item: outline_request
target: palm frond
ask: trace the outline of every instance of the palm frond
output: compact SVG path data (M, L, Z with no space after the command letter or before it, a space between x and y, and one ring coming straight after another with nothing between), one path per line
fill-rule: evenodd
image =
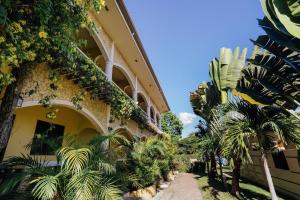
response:
M87 148L73 149L75 148L69 147L64 147L59 151L58 155L61 157L62 164L62 168L64 168L72 173L78 173L87 167L88 162L91 155L91 150Z
M45 200L52 200L56 196L58 192L58 188L59 182L58 176L41 176L43 177L39 177L30 182L31 184L35 184L35 185L32 191L33 196L38 199Z

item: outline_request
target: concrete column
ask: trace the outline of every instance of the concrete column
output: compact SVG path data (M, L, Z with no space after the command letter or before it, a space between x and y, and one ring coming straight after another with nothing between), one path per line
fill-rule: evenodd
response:
M134 101L138 104L138 80L136 75L135 77L135 84L133 90L133 97Z
M114 60L114 53L115 49L114 47L114 43L112 43L111 49L108 60L106 61L105 72L106 75L109 81L112 81L113 68ZM108 106L107 111L107 127L110 127L110 122L109 124L111 113L111 108L112 107Z
M106 61L105 72L108 79L109 80L111 81L112 79L113 68L114 58L114 51L115 51L114 47L114 43L112 43L111 51L110 52L109 59Z
M113 66L113 62L109 61L106 61L105 72L106 75L109 81L110 80L111 82L112 78Z
M151 121L150 108L151 107L150 104L151 106L150 97L148 101L147 113L148 117L148 121Z

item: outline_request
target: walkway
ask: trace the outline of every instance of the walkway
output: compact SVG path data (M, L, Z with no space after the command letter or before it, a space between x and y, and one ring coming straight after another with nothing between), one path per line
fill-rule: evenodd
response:
M187 173L183 173L178 175L177 176L173 182L171 182L170 186L166 189L165 189L161 192L155 197L151 200L202 200L202 196L197 183L197 175L195 175Z

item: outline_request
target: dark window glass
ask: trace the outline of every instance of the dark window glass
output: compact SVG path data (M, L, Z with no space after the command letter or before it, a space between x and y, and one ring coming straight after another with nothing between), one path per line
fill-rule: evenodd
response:
M33 155L54 155L56 150L62 146L63 135L65 127L60 125L50 123L38 120L37 123L35 131L33 140L32 142L30 154Z
M276 168L287 170L289 170L289 167L285 156L283 151L276 151L272 153L273 160Z

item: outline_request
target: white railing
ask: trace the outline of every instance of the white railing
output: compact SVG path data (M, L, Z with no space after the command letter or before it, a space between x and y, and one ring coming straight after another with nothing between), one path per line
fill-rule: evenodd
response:
M77 49L84 57L92 62L92 63L102 75L106 76L107 78L107 76L99 67L96 63L92 61L92 59L87 56L81 49L77 48ZM140 106L135 103L137 102L134 102L134 105L138 107L142 112L149 122L149 118L151 122L160 130L160 127L156 126L158 125L156 124L154 119L153 119L149 116L148 115ZM127 93L118 86L115 82L111 81L110 81L113 85L114 86L118 88L129 101L134 101Z

